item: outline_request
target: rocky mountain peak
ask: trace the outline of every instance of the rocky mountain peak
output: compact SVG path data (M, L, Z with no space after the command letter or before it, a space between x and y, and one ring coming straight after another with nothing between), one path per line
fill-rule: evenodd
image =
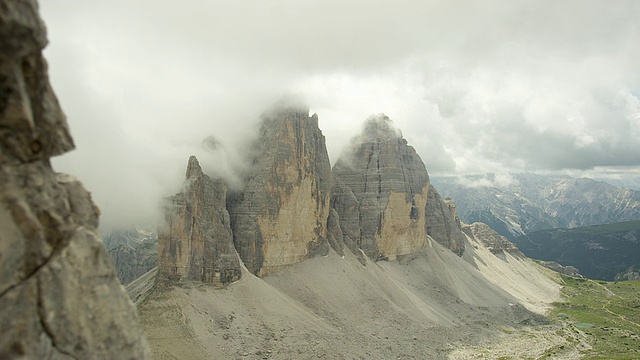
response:
M199 177L203 175L204 174L200 165L199 162L196 157L192 155L189 158L186 173L186 179L188 179L194 177Z
M431 229L430 221L439 223L433 227L433 238L458 252L463 245L463 240L452 241L451 234L456 225L452 211L442 211L446 207L438 195L432 199L433 204L428 204L428 198L437 192L430 185L425 165L413 147L409 146L390 119L383 114L369 117L365 124L361 135L354 138L349 149L338 160L333 168L331 207L337 211L344 241L357 255L361 249L369 258L375 259L386 258L391 259L414 252L423 246ZM438 202L438 206L432 205Z
M247 267L253 274L264 275L308 258L327 237L327 221L329 214L329 198L331 171L324 136L318 127L318 115L309 116L308 111L299 106L279 105L263 114L259 137L254 146L253 166L242 193L232 194L228 205L231 216L235 246Z
M402 134L400 130L396 128L391 119L383 113L380 113L369 117L365 123L362 134L362 141L384 141L394 139L402 139Z

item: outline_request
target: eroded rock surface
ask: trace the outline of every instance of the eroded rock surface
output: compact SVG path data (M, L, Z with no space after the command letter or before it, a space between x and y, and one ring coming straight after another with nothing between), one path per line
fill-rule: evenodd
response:
M384 258L395 259L396 256L410 254L423 246L426 240L426 223L425 210L429 185L429 180L425 166L413 147L409 146L398 130L394 128L390 119L383 114L370 118L366 123L362 134L353 140L351 146L336 163L333 169L332 206L338 213L341 227L347 243L352 242L358 248L352 249L356 254L361 248L369 258L375 259Z
M10 358L47 359L149 359L149 352L133 306L116 278L113 263L98 235L98 210L81 184L70 176L54 173L48 159L74 148L63 114L48 81L47 66L41 52L47 42L45 28L39 16L37 2L30 0L0 0L0 184L0 310L0 354Z
M196 158L191 156L188 163L183 191L170 198L166 213L166 225L158 231L158 280L163 281L169 280L175 283L190 280L195 280L221 286L236 280L241 276L240 264L234 247L229 215L226 206L227 184L221 179L213 180L203 172Z
M456 217L455 204L451 199L443 200L433 186L429 184L428 198L425 211L427 220L427 234L439 243L461 256L464 251L464 244L465 238L462 232L460 219Z
M255 144L255 155L252 172L246 181L245 190L240 194L235 194L229 202L229 211L231 215L235 246L248 269L254 274L265 275L281 268L307 259L321 243L326 242L331 172L324 136L318 127L318 118L316 114L309 116L308 110L295 107L279 107L263 115L259 139Z
M524 254L510 241L487 225L483 223L476 222L468 226L471 234L485 245L489 251L495 255L498 255L505 252L509 253L514 256L521 258L525 258Z

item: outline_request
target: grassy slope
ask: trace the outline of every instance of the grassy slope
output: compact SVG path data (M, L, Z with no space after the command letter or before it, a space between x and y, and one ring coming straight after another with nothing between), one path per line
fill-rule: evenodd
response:
M635 359L640 358L640 288L640 281L611 282L576 279L563 276L564 284L563 293L566 297L567 302L557 304L550 316L567 322L577 330L587 335L587 340L593 348L583 354L589 359Z

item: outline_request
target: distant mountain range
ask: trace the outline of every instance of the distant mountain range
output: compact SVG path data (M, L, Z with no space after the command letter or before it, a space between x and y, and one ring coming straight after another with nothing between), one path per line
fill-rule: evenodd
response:
M497 179L493 176L459 177L431 177L432 185L446 197L454 198L457 205L457 214L464 223L485 222L502 235L512 240L519 236L540 230L555 228L570 228L593 225L607 224L625 221L640 220L640 191L621 188L602 181L584 178L554 177L530 174L516 174L505 180Z
M514 242L525 255L536 259L556 261L564 265L577 267L581 274L589 278L605 280L634 279L637 274L637 269L640 264L640 221L633 221L606 225L582 227L570 229L556 229L536 231L516 238Z
M115 264L117 275L122 284L127 284L144 274L157 265L157 260L158 236L156 230L147 230L140 227L131 227L129 228L115 229L101 232L101 237L106 248L113 259Z

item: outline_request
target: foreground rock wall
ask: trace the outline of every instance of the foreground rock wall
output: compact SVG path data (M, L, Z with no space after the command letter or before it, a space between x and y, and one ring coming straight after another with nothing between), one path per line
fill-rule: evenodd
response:
M48 81L47 66L41 52L47 42L45 27L38 15L38 4L31 0L0 0L0 185L0 310L0 357L38 359L149 359L149 352L133 306L116 278L112 260L101 242L97 231L99 211L82 185L70 176L54 173L48 158L73 149L73 143L63 114Z
M176 282L195 280L221 286L236 280L241 276L240 264L233 243L229 214L226 208L227 185L221 180L213 180L203 172L196 158L192 156L189 160L186 175L186 179L183 191L171 198L166 213L166 226L160 229L158 235L158 279Z
M279 107L264 115L259 138L256 144L253 171L247 180L244 191L231 197L228 208L231 215L235 246L246 266L253 274L264 275L309 258L313 252L327 238L327 221L329 214L329 198L331 170L324 137L318 126L318 115L308 116L308 110L292 107Z

